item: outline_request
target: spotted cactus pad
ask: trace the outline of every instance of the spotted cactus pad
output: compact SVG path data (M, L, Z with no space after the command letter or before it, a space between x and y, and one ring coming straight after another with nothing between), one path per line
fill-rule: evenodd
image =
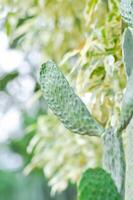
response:
M83 173L78 186L78 200L121 200L120 194L118 192L113 180L112 179L110 175L106 171L101 168L97 168L93 169L89 169L87 170Z
M101 136L101 135L104 131L104 130L97 121L93 118L85 105L80 98L76 95L74 91L70 86L68 82L62 73L57 66L53 61L48 61L41 66L40 73L40 83L41 87L44 97L47 102L49 107L60 120L64 125L65 127L75 133L82 134L82 135L86 134L92 136Z
M121 12L121 14L125 22L128 23L129 26L133 26L133 0L121 0L120 8Z
M123 40L123 47L122 45L123 49L123 52L124 64L127 75L127 78L129 78L133 70L133 36L132 31L128 28L127 28L124 33Z
M130 122L133 116L133 71L132 74L129 78L127 85L127 86L123 99L121 111L120 117L120 121L118 130L119 132L126 128Z
M120 116L120 121L118 131L120 132L127 127L129 123L133 116L133 36L131 31L129 28L125 31L124 36L123 49L124 63L127 74L127 85L126 90L124 94L122 104Z

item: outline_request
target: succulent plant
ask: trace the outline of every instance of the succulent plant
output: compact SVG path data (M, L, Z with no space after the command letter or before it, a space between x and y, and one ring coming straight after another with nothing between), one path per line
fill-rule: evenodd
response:
M48 104L48 105L54 113L60 120L64 124L66 128L70 129L72 132L77 133L82 135L86 134L90 136L97 136L103 138L104 151L103 168L111 175L115 182L117 188L121 195L124 193L125 169L124 151L121 136L117 136L115 129L110 128L106 130L98 123L90 113L82 101L75 93L62 73L57 66L53 61L49 61L41 66L40 75L40 81L41 87L44 97Z
M131 194L133 187L130 187L130 183L132 183L132 168L130 171L130 166L133 166L132 155L129 153L131 158L128 157L127 163L128 167L127 174L127 180L125 175L126 171L126 166L122 135L123 130L129 125L132 120L133 116L133 91L132 87L133 81L133 39L132 30L131 26L133 25L133 0L121 0L121 13L124 20L130 28L127 28L124 33L123 48L123 54L124 60L125 70L127 74L127 85L126 90L123 96L122 104L120 112L120 116L118 126L114 127L109 126L105 128L93 117L85 105L80 98L75 94L74 90L70 86L63 74L57 66L53 61L49 61L45 63L41 66L40 73L40 83L41 87L44 97L47 102L49 107L64 125L68 129L75 133L83 135L94 136L101 137L103 144L103 169L89 169L83 174L78 187L79 195L79 200L124 200L126 195L126 200L132 199ZM131 136L128 135L128 140L129 144L128 152L131 152L133 144L131 126ZM125 187L128 192L125 193Z

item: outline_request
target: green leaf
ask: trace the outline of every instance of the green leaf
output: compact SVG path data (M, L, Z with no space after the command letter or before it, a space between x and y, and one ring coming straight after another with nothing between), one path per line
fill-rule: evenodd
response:
M23 17L18 19L18 21L16 25L16 29L17 28L21 26L31 19L32 19L36 16L34 15L27 15Z
M12 40L14 41L11 41L10 46L10 48L15 48L22 43L23 40L26 34L27 33L23 33L17 36L17 37Z
M0 91L5 89L6 85L11 81L16 78L19 74L17 71L15 71L2 77L0 77Z
M58 68L56 64L52 61L47 61L49 62L45 63L41 66L40 75L40 82L41 88L48 105L54 113L60 120L64 124L66 128L70 129L72 132L80 134L86 134L92 136L101 136L101 134L105 131L91 115L89 111L87 109L85 105L70 86L68 82L62 73Z
M101 168L96 168L94 169L89 169L84 172L80 180L78 187L78 200L121 200L120 194L119 194L115 185L110 175L106 171Z
M133 0L121 0L120 11L121 9L121 14L124 20L129 26L133 26Z
M90 78L96 78L94 77L99 78L99 77L102 78L104 77L106 72L104 67L102 66L98 66L97 68L93 70L90 76Z
M130 76L132 71L133 71L133 36L131 31L128 27L128 29L126 29L124 35L123 48L124 64L125 64L126 72L128 77Z

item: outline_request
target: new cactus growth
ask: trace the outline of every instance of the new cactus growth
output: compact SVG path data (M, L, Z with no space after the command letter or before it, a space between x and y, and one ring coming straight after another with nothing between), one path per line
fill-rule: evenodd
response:
M118 192L113 180L110 175L106 171L101 168L97 168L93 169L89 169L84 172L79 183L78 188L78 199L81 200L121 200L120 194Z
M127 74L127 85L126 90L124 94L121 108L120 115L119 123L117 127L108 127L105 130L96 120L90 113L85 105L80 98L76 95L74 91L62 73L57 66L53 61L49 61L45 63L41 66L40 73L40 83L41 87L44 97L47 102L49 107L60 120L64 125L65 127L75 133L83 135L94 136L101 137L103 144L103 169L90 169L86 171L83 175L81 179L78 187L79 191L79 200L125 200L132 200L133 196L133 185L131 185L133 182L133 167L133 158L132 160L133 154L131 155L133 144L132 117L133 119L133 65L133 39L132 30L131 26L133 25L133 0L121 0L121 13L125 22L131 27L127 28L124 33L123 48L123 55L124 59L125 70ZM122 135L124 128L125 130L131 121L130 136L128 133L128 154L131 154L127 156L127 166L126 177L125 174L126 166Z

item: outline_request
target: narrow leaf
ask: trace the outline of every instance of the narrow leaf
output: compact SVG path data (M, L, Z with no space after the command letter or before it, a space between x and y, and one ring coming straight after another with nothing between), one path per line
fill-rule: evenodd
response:
M15 71L11 73L4 76L0 77L0 91L5 89L8 83L17 77L19 74L17 71Z

